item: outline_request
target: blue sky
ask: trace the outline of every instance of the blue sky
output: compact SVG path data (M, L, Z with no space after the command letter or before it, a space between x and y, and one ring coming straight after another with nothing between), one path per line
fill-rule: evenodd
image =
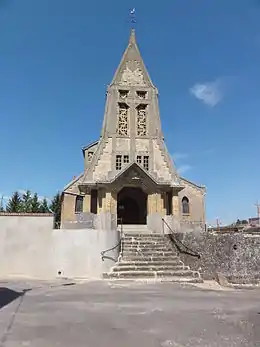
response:
M232 221L237 218L245 218L256 215L254 204L260 196L260 159L259 155L260 111L260 0L178 0L161 2L149 0L138 1L135 5L132 1L38 0L0 0L0 115L1 119L0 174L0 192L8 197L14 190L29 189L49 198L83 170L82 146L99 138L103 117L106 86L110 83L128 40L130 24L128 14L131 7L136 6L137 19L136 30L138 44L147 67L153 81L159 89L161 118L168 149L174 157L177 168L186 178L207 186L207 217L210 224L218 217L223 223Z

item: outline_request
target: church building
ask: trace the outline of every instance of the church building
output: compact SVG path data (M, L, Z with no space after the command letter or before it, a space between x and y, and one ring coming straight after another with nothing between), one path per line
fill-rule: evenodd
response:
M204 186L200 186L180 176L177 171L165 144L161 125L158 101L158 91L151 79L145 66L136 42L135 32L132 28L128 45L125 51L111 83L107 88L106 101L102 131L99 140L82 148L84 160L84 170L80 176L76 178L66 186L63 192L61 223L69 221L75 221L77 214L82 212L95 214L110 213L117 216L118 223L136 225L147 225L153 221L153 215L162 218L173 218L183 225L205 224L205 210L204 199L206 191Z

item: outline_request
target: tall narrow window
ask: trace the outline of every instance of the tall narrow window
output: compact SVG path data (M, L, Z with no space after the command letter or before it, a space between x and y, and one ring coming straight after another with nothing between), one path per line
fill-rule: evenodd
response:
M146 112L147 114L146 109L147 105L142 104L137 107L137 136L146 136L147 134L147 129Z
M90 208L90 212L94 214L97 214L97 203L98 193L96 189L95 190L91 190L91 197Z
M171 215L172 213L172 192L166 192L166 215Z
M121 155L117 155L116 158L116 170L121 170L122 168L122 156Z
M189 214L190 212L189 199L187 197L183 197L182 202L182 214Z
M75 202L75 213L79 213L83 212L83 196L77 196Z
M143 165L144 169L148 171L149 169L149 156L144 156L143 159Z
M119 103L119 105L117 131L118 134L123 136L127 136L128 134L129 127L128 126L128 105L124 103Z

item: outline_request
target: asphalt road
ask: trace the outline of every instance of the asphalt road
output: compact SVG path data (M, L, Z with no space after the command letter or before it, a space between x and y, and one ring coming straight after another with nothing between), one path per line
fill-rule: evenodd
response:
M260 346L260 291L254 290L233 290L225 291L203 290L199 288L169 283L124 282L98 281L73 284L29 282L16 281L0 283L0 347L30 346L35 347L53 347L58 346L83 347L176 347L201 346L205 347ZM32 290L24 292L27 288Z

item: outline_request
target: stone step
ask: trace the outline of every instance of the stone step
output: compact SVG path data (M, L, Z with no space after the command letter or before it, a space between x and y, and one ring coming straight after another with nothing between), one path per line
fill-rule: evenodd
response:
M174 255L168 256L144 256L141 255L137 256L123 256L122 259L124 261L144 261L149 262L158 261L162 262L167 261L172 261L180 259L178 258L179 257Z
M134 279L137 280L155 280L161 282L180 283L201 283L204 281L200 278L190 277L186 277L172 276L170 277L147 277L141 278L143 277L137 278ZM111 278L110 273L104 273L103 276L104 279L116 280L119 279L127 279L126 277L122 278L118 277L119 276L113 277L112 276Z
M124 237L122 238L123 242L128 243L136 243L147 244L145 243L152 244L162 244L166 242L166 241L171 242L171 240L169 239L157 239L159 238L153 239L148 238L146 239L127 238L124 238Z
M147 247L148 248L142 247L128 247L123 246L123 248L122 248L124 252L158 252L169 252L177 254L175 253L177 252L173 249L169 247L153 247L155 248Z
M170 250L174 249L174 245L172 243L168 242L152 243L154 242L148 243L149 242L141 243L125 242L121 243L123 244L124 248L131 248L152 249L160 248L164 249L166 248Z
M123 239L123 244L127 246L140 246L147 247L152 246L150 247L157 246L161 247L166 245L170 245L173 244L169 241L170 242L164 241L149 241L145 242L141 241L140 242L134 241L124 241Z
M126 229L131 229L135 230L142 229L147 229L149 230L148 226L146 225L148 224L122 224L122 227Z
M124 266L132 266L130 265L137 266L170 266L183 265L183 263L178 257L176 260L168 261L152 261L154 262L148 261L125 261L123 260L117 263L116 265L117 267Z
M116 266L113 268L113 272L117 272L135 271L156 271L154 272L161 271L166 271L185 270L189 270L189 268L188 266L180 265L154 265L150 264L152 265L142 265L144 266L137 265L139 266L133 265Z
M167 236L160 234L150 234L134 233L125 233L124 238L132 238L140 240L147 239L163 239L167 238Z
M140 278L153 277L169 277L173 276L188 277L193 277L193 272L190 270L185 270L181 269L183 270L171 270L151 271L143 271L139 270L127 271L121 271L115 272L115 271L108 273L109 277L131 278L142 277Z
M146 257L148 256L155 257L166 256L164 257L172 256L172 255L176 256L178 255L174 252L172 251L168 251L146 250L141 251L130 250L132 251L125 250L123 247L123 257L126 256L130 257L133 256L137 256L141 255Z
M153 239L149 238L140 240L141 239L126 238L128 239L123 239L123 242L128 243L133 243L150 244L165 244L167 241L167 243L171 243L172 242L168 239Z

